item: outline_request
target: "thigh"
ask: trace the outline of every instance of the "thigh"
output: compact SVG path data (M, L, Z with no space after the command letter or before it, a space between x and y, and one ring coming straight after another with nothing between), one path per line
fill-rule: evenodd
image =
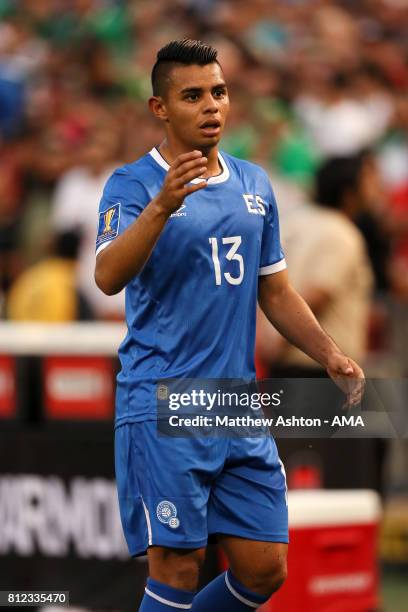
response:
M269 436L255 438L237 438L230 440L230 451L222 473L215 480L209 505L208 530L210 534L218 533L238 536L249 540L288 543L288 516L286 479L284 469L277 452L275 441Z
M214 447L213 441L187 438L171 438L158 435L156 422L145 422L125 425L117 429L115 440L115 456L116 474L122 523L129 549L132 555L144 554L148 547L153 546L176 548L201 548L207 544L207 507L213 475L219 468L219 454Z

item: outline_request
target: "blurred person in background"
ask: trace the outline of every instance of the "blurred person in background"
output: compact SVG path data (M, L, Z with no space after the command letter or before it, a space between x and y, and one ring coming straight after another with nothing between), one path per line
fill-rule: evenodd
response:
M4 309L4 297L7 293L11 284L21 270L22 264L19 246L21 219L21 213L24 189L18 142L3 142L0 132L0 318Z
M287 214L282 214L282 240L289 266L291 281L307 302L328 334L337 338L343 350L357 360L364 362L368 341L369 320L374 282L373 270L370 262L364 237L356 225L356 221L371 202L367 200L367 183L365 173L370 160L364 154L345 158L335 158L323 163L316 176L315 204L305 201L292 208ZM257 345L259 361L270 364L265 370L278 377L301 377L326 376L325 370L296 348L279 340L279 357L275 352L272 363L268 357L270 332L264 318L260 313ZM278 339L273 333L274 345Z
M376 320L373 297L387 286L386 259L389 254L389 239L376 215L385 205L377 203L382 194L380 176L371 154L364 152L352 156L328 159L318 169L315 180L315 203L298 198L297 203L281 215L282 242L288 263L291 281L307 302L327 333L338 339L340 348L363 364L368 353L371 325ZM273 329L259 309L257 324L257 369L259 378L314 378L327 377L326 371L299 350L289 344ZM311 446L309 439L282 443L282 455L287 462L289 482L295 487L297 466L304 465L315 472L315 483L324 483L325 469L315 465L317 450L330 464L344 449L344 440L315 440ZM348 456L352 461L363 453L372 458L370 470L371 485L384 495L383 469L386 446L384 439L372 440L347 440Z
M101 319L116 319L120 320L124 318L124 292L115 296L105 296L91 280L94 267L94 247L96 231L95 218L99 205L100 195L107 180L118 163L118 159L120 143L120 133L117 125L106 117L102 125L97 124L90 126L78 153L75 166L62 175L57 183L52 206L52 224L56 231L64 231L71 229L80 231L83 237L79 253L79 285L92 308L96 318Z
M50 242L48 257L25 270L15 281L10 290L7 302L7 311L8 319L14 321L33 321L54 323L59 322L68 322L78 320L88 320L92 318L90 307L78 287L76 268L80 236L78 232L66 231L54 235Z
M406 376L408 372L408 353L406 349L408 344L408 96L406 92L402 93L396 99L396 108L390 131L379 151L379 164L389 197L389 223L393 239L391 255L386 263L389 277L389 288L392 298L389 303L392 319L392 343L397 359L399 375Z
M47 54L47 45L36 36L22 13L18 13L9 17L7 21L0 22L0 132L8 139L22 134L25 127L26 109L30 86L44 68L44 64Z
M296 101L295 108L301 119L309 131L320 155L324 157L346 156L358 153L362 149L372 146L385 132L393 112L392 102L389 95L384 91L384 87L378 91L365 91L360 84L363 80L363 73L362 69L357 73L353 70L348 71L337 69L327 75L324 87L324 95L318 96L302 93Z
M45 45L35 37L21 15L17 15L5 21L0 21L0 317L4 310L4 298L12 282L21 269L22 261L20 246L21 216L25 191L25 184L23 172L21 140L23 142L26 127L25 114L27 99L27 89L34 76L43 65Z

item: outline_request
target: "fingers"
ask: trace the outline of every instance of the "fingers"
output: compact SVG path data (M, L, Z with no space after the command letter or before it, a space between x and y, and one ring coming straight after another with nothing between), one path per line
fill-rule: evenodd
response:
M355 372L353 365L355 365L350 359L346 358L341 361L338 365L337 369L339 374L341 375L348 376L352 376Z
M170 180L174 180L174 184L177 188L181 188L186 185L191 181L201 176L205 173L207 169L206 164L208 159L202 156L201 157L185 162L179 166L174 170L173 175L169 177Z
M205 187L207 183L206 179L196 184L191 185L191 181L200 177L207 171L207 158L202 155L201 151L196 150L179 155L172 164L165 179L160 195L160 200L164 208L170 212L174 211L180 206L187 195Z
M200 167L206 167L207 159L208 158L201 156L192 160L188 160L174 168L173 172L174 176L178 178L183 176L191 170L196 169Z
M347 362L339 365L334 369L328 369L328 372L332 379L336 384L346 395L346 400L343 405L343 409L348 410L356 407L361 404L365 387L365 379L363 370L351 359L347 359Z
M352 371L351 373L353 374L353 378L365 379L365 376L363 371L359 365L355 362L352 359L348 358L348 364Z
M364 393L365 387L365 378L354 378L352 384L348 393L347 394L347 398L343 408L350 409L355 407L361 404Z
M192 151L192 152L180 155L171 166L169 173L169 182L171 182L176 189L181 189L193 180L203 175L207 169L206 162L207 164L207 158L203 156L200 151ZM189 188L187 192L191 193L192 192Z
M195 179L200 177L206 171L206 167L204 166L200 166L197 168L195 168L184 174L175 181L175 183L176 187L180 188L187 184L191 181Z
M187 186L185 189L186 195L188 195L204 188L207 186L207 182L204 180L192 185Z
M198 150L195 150L190 152L179 155L174 161L170 167L175 169L182 165L184 163L188 161L196 159L202 157L202 153Z

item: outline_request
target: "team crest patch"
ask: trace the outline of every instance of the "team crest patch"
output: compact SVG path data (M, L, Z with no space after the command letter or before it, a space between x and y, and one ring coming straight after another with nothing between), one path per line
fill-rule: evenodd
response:
M175 505L171 502L166 500L162 500L158 505L156 510L156 514L159 521L164 524L167 524L173 529L177 528L181 523L177 517L177 509Z
M120 202L111 207L107 210L99 214L98 235L97 233L96 248L97 248L103 243L107 241L111 240L117 236L119 230L120 208Z
M163 401L167 400L168 398L168 388L167 386L163 384L159 384L157 388L157 399Z

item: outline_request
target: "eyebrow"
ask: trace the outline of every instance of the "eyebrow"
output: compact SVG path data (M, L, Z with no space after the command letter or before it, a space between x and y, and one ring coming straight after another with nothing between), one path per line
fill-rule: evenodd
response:
M182 94L187 93L199 93L203 91L203 88L199 87L188 87L183 89L182 89L180 93ZM222 88L226 89L226 84L225 82L221 82L211 88L212 91L216 89L220 89Z

